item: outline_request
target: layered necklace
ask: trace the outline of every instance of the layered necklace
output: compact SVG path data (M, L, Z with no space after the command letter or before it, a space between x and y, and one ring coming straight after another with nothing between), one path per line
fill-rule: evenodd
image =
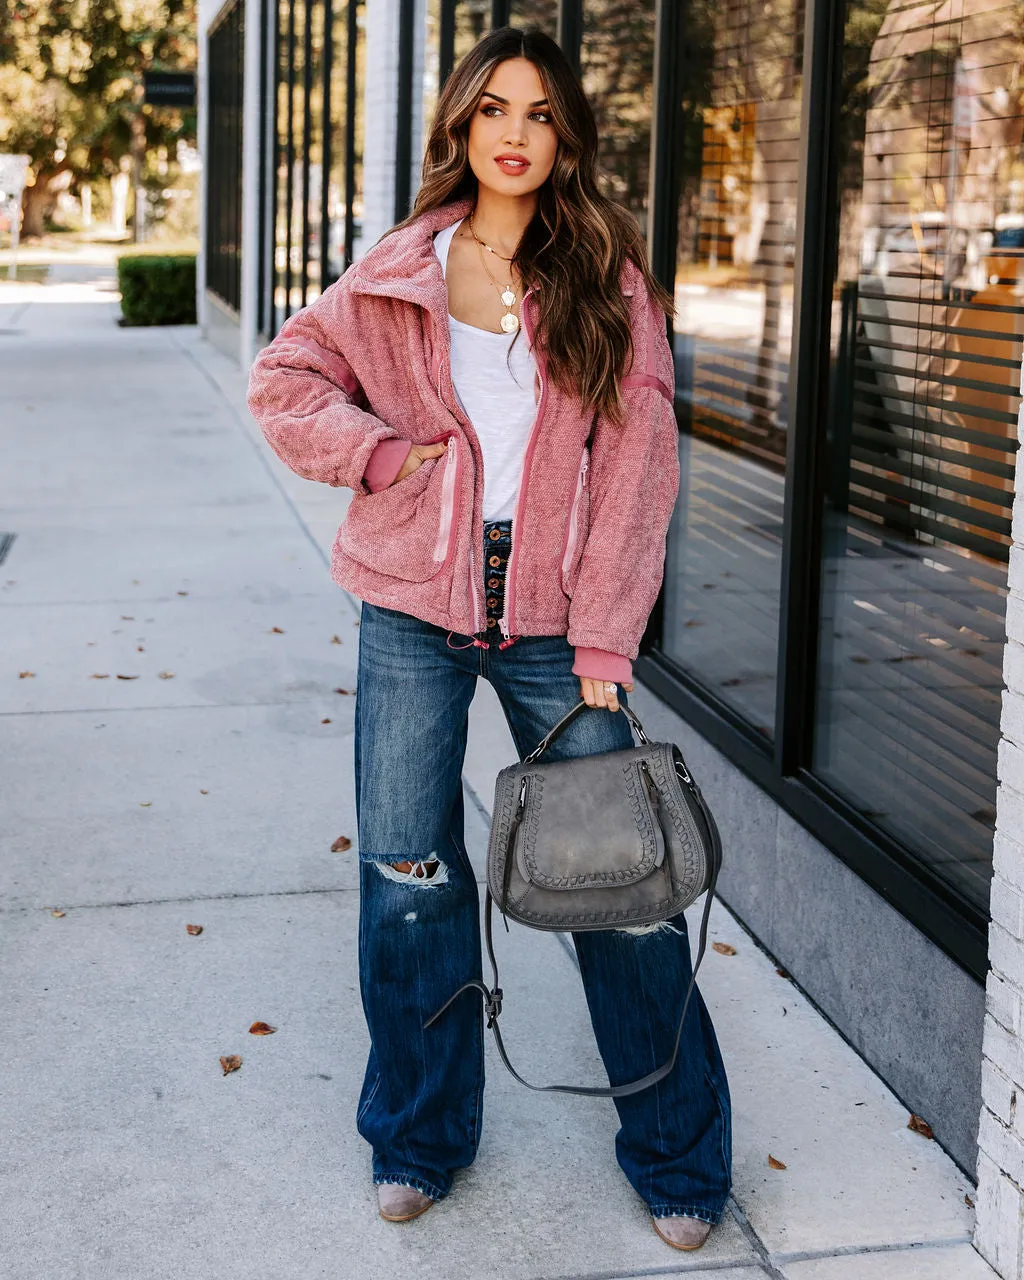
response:
M482 264L489 279L496 291L505 310L500 320L500 328L507 333L514 333L519 326L519 320L512 309L518 300L512 279L503 287L491 272L487 262L487 254L492 255L507 263L513 259L501 254L479 238L475 231L471 214L468 219L468 226L471 234L478 245Z

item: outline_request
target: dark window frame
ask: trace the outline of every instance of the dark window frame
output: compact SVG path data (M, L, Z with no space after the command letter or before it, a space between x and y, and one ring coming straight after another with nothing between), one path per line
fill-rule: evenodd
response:
M208 107L206 121L206 206L204 212L206 243L204 287L237 315L241 311L242 143L244 86L245 0L229 0L216 15L207 32L208 68Z
M790 394L792 420L789 431L783 532L778 683L774 742L766 742L742 717L668 657L659 647L663 634L663 599L654 607L636 667L637 676L898 911L979 982L987 972L987 915L905 846L874 825L811 771L821 582L822 490L824 482L819 424L828 406L829 342L838 209L831 196L835 186L835 140L845 0L808 0L805 18L799 202ZM671 290L675 273L675 227L678 175L673 171L678 114L683 18L675 0L658 0L654 127L652 132L650 261L656 274ZM679 410L680 430L686 430L685 414Z

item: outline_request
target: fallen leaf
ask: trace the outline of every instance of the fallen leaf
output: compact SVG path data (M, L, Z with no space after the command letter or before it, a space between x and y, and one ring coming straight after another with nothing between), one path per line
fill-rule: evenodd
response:
M64 917L66 914L65 910L57 909L56 908L51 910L51 914L53 917L60 918Z
M332 636L330 643L336 645L340 645L343 643L340 637L336 634Z
M912 1113L910 1116L907 1127L914 1132L919 1134L926 1139L933 1139L934 1135L931 1126L919 1115Z
M249 1031L250 1034L264 1036L276 1033L277 1028L271 1026L265 1022L257 1021L250 1026Z
M137 645L137 652L141 652L140 653L145 651L143 646L141 645Z
M777 967L776 970L777 975L785 979L789 979L791 976L787 970L781 967Z
M355 628L359 628L360 626L360 621L356 621L352 624Z
M108 673L93 673L89 678L98 680L110 678Z
M121 620L135 620L134 615L121 615Z
M87 647L94 647L96 646L98 642L93 641L89 641L88 643L87 641Z
M336 852L345 851L351 848L351 840L344 836L339 836L333 843L331 847L331 852Z
M323 718L320 723L323 724L329 724L332 722L330 718Z
M208 795L209 791L206 789L200 789L200 794L203 795Z
M153 802L139 802L141 808L142 807L151 807L152 803Z
M219 1060L225 1076L230 1073L239 1070L242 1064L242 1058L238 1055L221 1056Z
M165 680L171 679L175 677L175 673L168 671L162 671L158 673L158 678Z
M140 580L136 579L131 579L133 585L138 585L140 584Z
M336 694L343 695L350 695L352 691L342 687L338 687L333 690Z
M275 626L270 629L270 634L286 634L280 627Z
M118 674L117 679L125 681L129 681L134 680L139 678L138 675L130 675Z
M24 670L19 672L19 679L34 678L36 673L28 670Z
M189 593L183 590L176 591L177 596L183 597L187 596Z
M727 943L717 941L712 943L713 949L720 954L728 956L733 956L737 954L736 948Z
M975 1208L975 1203L967 1193L964 1197L964 1203L970 1208Z
M787 1165L770 1154L768 1156L768 1161L769 1167L775 1170L786 1170Z
M187 924L186 929L187 933L192 936L199 936L203 931L203 926L196 924Z

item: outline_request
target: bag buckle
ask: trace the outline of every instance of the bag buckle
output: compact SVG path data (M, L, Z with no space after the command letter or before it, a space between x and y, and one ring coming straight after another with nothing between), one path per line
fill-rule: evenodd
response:
M501 1013L503 993L501 987L495 987L485 999L484 1010L487 1020L485 1030L493 1027Z

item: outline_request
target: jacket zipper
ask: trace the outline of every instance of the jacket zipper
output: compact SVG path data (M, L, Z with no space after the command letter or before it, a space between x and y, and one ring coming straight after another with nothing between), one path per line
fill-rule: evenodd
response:
M475 535L471 540L469 555L469 592L473 616L473 635L479 633L482 627L478 588L476 579ZM445 404L441 386L442 368L447 358L442 349L437 372L437 387L438 397L442 404ZM465 414L453 383L449 377L452 393L453 413L457 418L459 410ZM449 480L446 473L445 484ZM448 447L451 448L451 439ZM473 520L471 513L471 525Z
M515 574L518 562L519 539L517 535L517 529L521 530L521 514L524 508L531 462L547 396L547 382L544 376L542 359L538 353L536 358L541 390L540 398L530 431L524 455L521 483L514 510L512 529L512 543L506 575L505 609L498 625L506 642L511 641L515 593ZM533 292L531 287L524 295L521 306L521 314L528 341L533 348L533 334L529 318L528 302Z
M587 482L589 463L589 452L585 446L580 465L576 488L570 513L566 542L561 568L563 589L577 548L579 533L579 512Z
M434 563L442 563L447 560L453 531L453 519L456 482L458 471L458 459L455 436L450 436L448 440L444 475L442 481L440 521L433 556Z

